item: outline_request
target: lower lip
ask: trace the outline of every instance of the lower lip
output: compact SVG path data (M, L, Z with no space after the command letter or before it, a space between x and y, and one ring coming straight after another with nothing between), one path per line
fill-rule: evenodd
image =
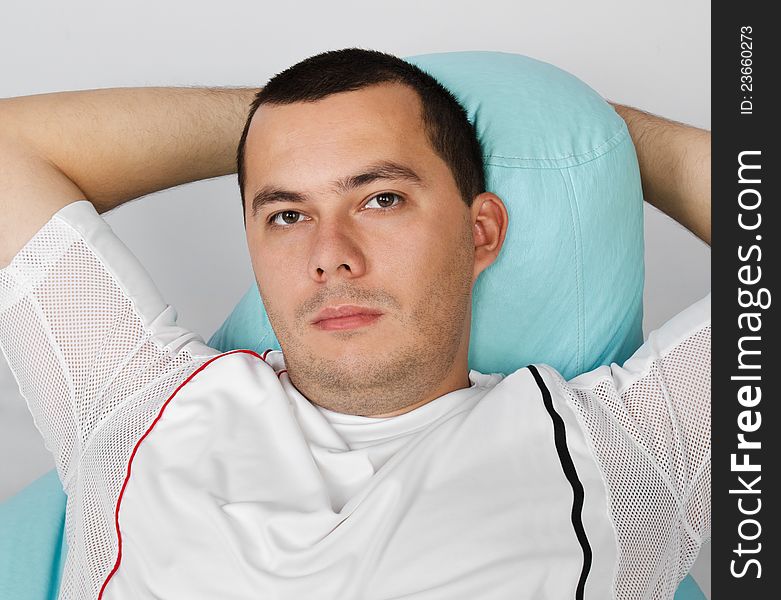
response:
M375 314L357 314L348 316L322 320L314 324L318 328L324 330L341 330L357 328L369 325L377 321L383 315Z

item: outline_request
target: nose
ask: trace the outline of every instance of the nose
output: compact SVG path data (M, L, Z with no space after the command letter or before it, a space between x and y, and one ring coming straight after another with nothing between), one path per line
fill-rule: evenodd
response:
M316 226L310 256L308 268L310 276L318 283L324 283L339 278L350 279L362 276L366 269L366 260L357 235L344 220L335 220L329 223L322 220Z

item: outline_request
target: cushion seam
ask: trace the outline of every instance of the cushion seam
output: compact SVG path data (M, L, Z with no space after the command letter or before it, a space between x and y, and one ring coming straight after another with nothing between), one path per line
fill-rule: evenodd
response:
M579 373L583 371L585 338L584 323L584 303L582 261L582 234L580 224L578 201L574 189L570 169L566 169L566 177L564 171L560 171L567 194L570 208L572 230L575 246L574 261L577 298L577 342L576 367Z
M509 165L493 165L490 159L524 160L533 161L547 161L551 162L569 159L579 159L584 158L588 160L571 164L547 167L526 167L522 165L513 165L514 167L525 168L563 168L587 163L602 156L621 143L628 134L628 130L625 124L613 135L598 145L588 151L577 154L572 154L556 157L548 157L510 156L492 153L485 153L484 160L487 165L496 166L511 166Z

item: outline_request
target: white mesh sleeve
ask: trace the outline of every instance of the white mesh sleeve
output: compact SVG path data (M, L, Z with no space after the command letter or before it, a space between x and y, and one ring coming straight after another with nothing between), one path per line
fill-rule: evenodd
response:
M88 201L81 200L62 207L22 248L7 267L0 271L0 346L48 449L53 453L62 484L66 491L82 451L97 425L138 392L175 369L182 369L192 356L219 353L205 346L201 337L176 325L177 312L165 303L145 269Z
M711 355L710 298L709 294L655 331L624 365L604 366L566 382L558 376L560 389L568 395L591 446L607 487L609 508L617 537L619 552L615 581L617 598L672 598L680 581L688 572L703 542L710 538L710 457Z

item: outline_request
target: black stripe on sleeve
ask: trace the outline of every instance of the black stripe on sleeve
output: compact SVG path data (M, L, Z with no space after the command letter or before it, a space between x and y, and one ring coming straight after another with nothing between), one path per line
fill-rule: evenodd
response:
M541 392L544 405L551 418L553 424L555 445L563 471L573 490L573 504L571 514L571 519L574 530L583 552L583 565L575 596L576 600L583 600L586 581L592 564L592 550L588 541L582 520L582 511L584 500L584 488L578 477L575 467L567 446L565 425L563 420L553 407L551 395L536 367L532 365L528 366Z

